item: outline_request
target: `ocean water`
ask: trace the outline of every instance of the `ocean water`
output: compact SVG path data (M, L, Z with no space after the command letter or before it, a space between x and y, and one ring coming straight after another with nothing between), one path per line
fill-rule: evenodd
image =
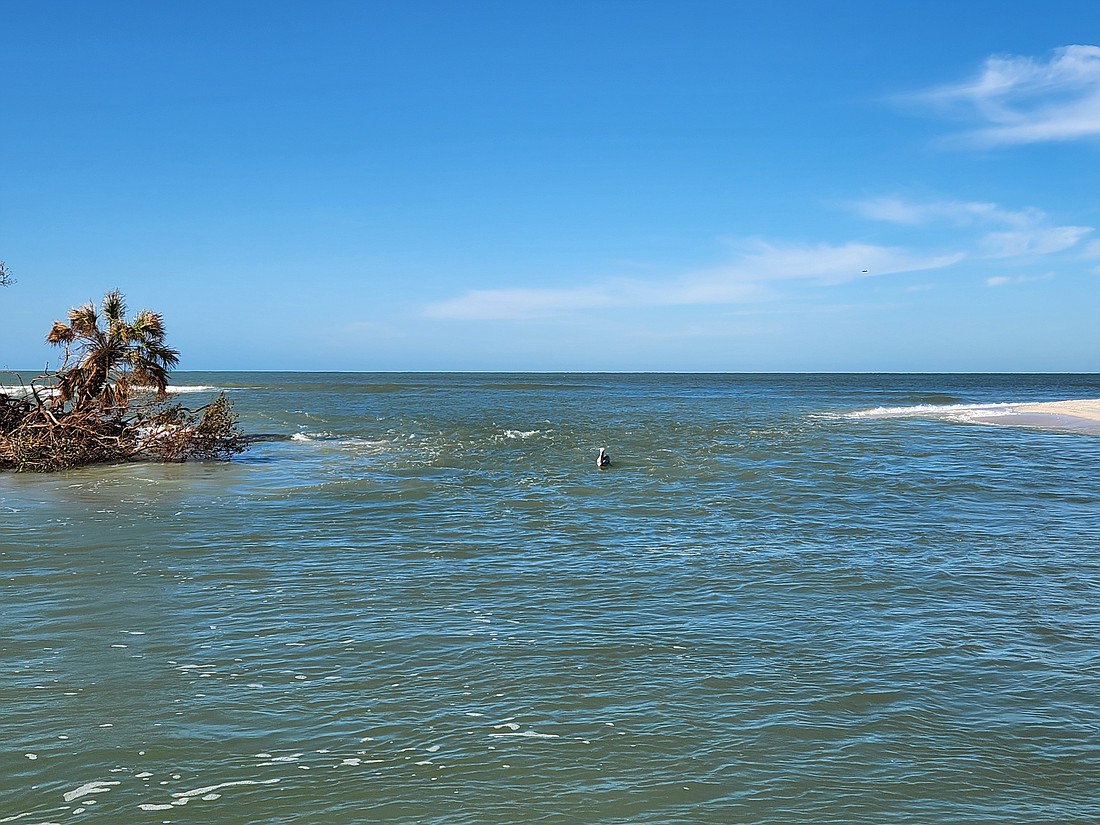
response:
M818 375L584 375L183 373L174 377L182 397L199 405L217 387L230 393L247 431L271 436L230 464L118 465L45 476L0 474L0 823L586 823L1097 823L1100 809L1100 435L975 423L974 407L1100 396L1098 376ZM608 471L594 465L601 445L614 457Z

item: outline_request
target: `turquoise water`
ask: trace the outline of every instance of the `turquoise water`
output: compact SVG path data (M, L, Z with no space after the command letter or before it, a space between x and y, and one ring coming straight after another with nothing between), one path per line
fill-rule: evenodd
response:
M0 822L225 823L1093 823L1100 820L1100 444L1097 435L968 422L971 405L1100 397L1098 376L431 375L183 373L174 380L198 404L216 387L228 390L248 431L275 435L230 464L130 465L43 476L0 474ZM614 457L609 471L594 465L601 445Z

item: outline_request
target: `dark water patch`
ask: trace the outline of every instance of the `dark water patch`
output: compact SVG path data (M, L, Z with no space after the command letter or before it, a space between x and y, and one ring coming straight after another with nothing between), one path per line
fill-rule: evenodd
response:
M944 393L935 392L931 393L905 394L896 398L894 403L898 406L908 406L929 405L944 406L968 403L968 400L955 395Z

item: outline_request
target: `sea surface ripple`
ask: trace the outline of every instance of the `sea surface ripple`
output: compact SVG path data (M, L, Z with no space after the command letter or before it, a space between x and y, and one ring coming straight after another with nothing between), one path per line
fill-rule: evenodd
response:
M819 375L582 375L186 373L175 376L187 404L224 388L249 432L271 435L231 464L123 465L44 476L0 474L0 823L516 823L1096 823L1100 814L1100 436L911 416L859 416L858 411L1100 397L1097 376ZM608 447L615 464L602 472L594 462L599 447Z

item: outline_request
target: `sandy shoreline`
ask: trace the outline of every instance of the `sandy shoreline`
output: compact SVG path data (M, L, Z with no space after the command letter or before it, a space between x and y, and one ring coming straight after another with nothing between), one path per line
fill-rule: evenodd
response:
M1013 407L1014 412L1028 414L1047 414L1077 418L1091 421L1100 422L1100 399L1087 399L1085 400L1074 400L1018 405Z
M930 418L954 422L1065 431L1100 435L1100 398L1031 403L1021 402L960 403L948 404L922 404L906 406L884 407L855 411L849 415L855 418L888 419L893 418Z
M1028 404L1012 404L1001 410L979 413L971 416L971 420L981 423L1078 432L1093 434L1100 434L1100 399L1082 399Z

